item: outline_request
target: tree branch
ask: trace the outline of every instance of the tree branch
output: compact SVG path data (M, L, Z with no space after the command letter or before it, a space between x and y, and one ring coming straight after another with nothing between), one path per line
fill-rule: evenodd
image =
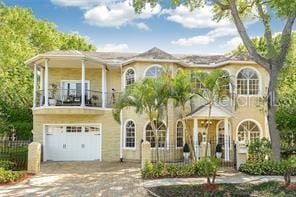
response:
M234 20L236 27L245 46L249 53L249 54L254 61L261 65L269 72L270 72L270 68L269 65L268 60L259 54L253 44L251 40L241 19L240 19L238 11L236 5L235 0L228 0L230 6L231 14Z
M225 10L230 9L229 5L226 5L224 4L218 0L214 0L214 3L219 6L221 10Z
M257 0L256 0L255 3L258 12L262 22L264 26L264 36L266 40L267 48L267 58L270 58L275 57L275 53L276 53L274 46L273 47L272 33L270 25L270 15L264 11L261 3Z
M287 55L288 51L291 41L291 37L293 25L295 21L295 16L291 17L289 17L286 22L285 26L282 32L280 46L281 46L279 55L276 61L282 67L284 61Z

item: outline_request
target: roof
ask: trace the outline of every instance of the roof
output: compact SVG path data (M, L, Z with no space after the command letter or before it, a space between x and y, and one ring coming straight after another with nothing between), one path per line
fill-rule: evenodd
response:
M43 54L40 54L26 61L27 64L31 64L39 59L49 57L47 58L54 57L79 57L88 58L98 62L113 65L124 65L134 61L166 61L175 62L180 64L189 66L196 65L203 65L210 66L217 65L221 63L233 62L242 61L251 61L250 57L246 55L242 54L230 55L194 55L174 54L170 54L156 47L154 47L143 53L117 52L82 52L74 50L66 51L53 51L47 52Z
M216 117L214 118L221 117L219 118L226 117L230 117L234 115L230 112L230 111L223 107L216 104L212 106L211 113L211 117ZM198 107L194 110L188 114L187 113L186 118L199 117L208 117L209 109L209 104L207 103Z

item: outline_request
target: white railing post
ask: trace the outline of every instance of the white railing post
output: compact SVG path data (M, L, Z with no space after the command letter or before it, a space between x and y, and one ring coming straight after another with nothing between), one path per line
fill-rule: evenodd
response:
M195 153L196 159L197 161L199 158L199 146L198 131L198 119L196 118L194 118L194 124L193 133L194 141L193 139Z
M33 108L36 107L36 98L37 84L37 66L35 63L34 68L34 80L33 95Z
M82 93L81 98L81 106L84 107L85 105L85 61L86 60L82 59L81 64L82 68L81 66L82 73L81 71L82 76L80 77L82 77L81 82L81 95Z
M106 71L106 67L104 64L102 67L102 108L106 108L106 103L107 101L106 102L107 90L107 86Z
M45 101L44 106L48 106L48 97L49 99L48 91L48 87L49 89L48 84L48 59L46 59L45 62L45 75L44 84L45 88L44 86Z

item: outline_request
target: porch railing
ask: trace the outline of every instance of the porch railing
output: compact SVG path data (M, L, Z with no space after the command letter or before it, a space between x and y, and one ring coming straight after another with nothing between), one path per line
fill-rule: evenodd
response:
M58 90L49 89L48 91L49 97L48 95L49 99L48 106L80 106L82 102L82 98L81 91L76 89L56 89ZM112 108L116 101L119 95L119 92L106 92L104 93L100 91L88 90L86 90L85 97L85 106L94 107L103 107L103 95L105 98L105 107ZM45 95L44 90L39 90L37 91L36 92L36 101L35 106L38 107L44 106L45 102Z

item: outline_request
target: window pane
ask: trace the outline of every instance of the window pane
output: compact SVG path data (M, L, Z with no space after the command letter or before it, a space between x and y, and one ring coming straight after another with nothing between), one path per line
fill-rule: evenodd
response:
M125 147L129 147L131 148L135 147L135 125L133 121L128 121L126 124L126 129L125 127L126 131L125 142Z

